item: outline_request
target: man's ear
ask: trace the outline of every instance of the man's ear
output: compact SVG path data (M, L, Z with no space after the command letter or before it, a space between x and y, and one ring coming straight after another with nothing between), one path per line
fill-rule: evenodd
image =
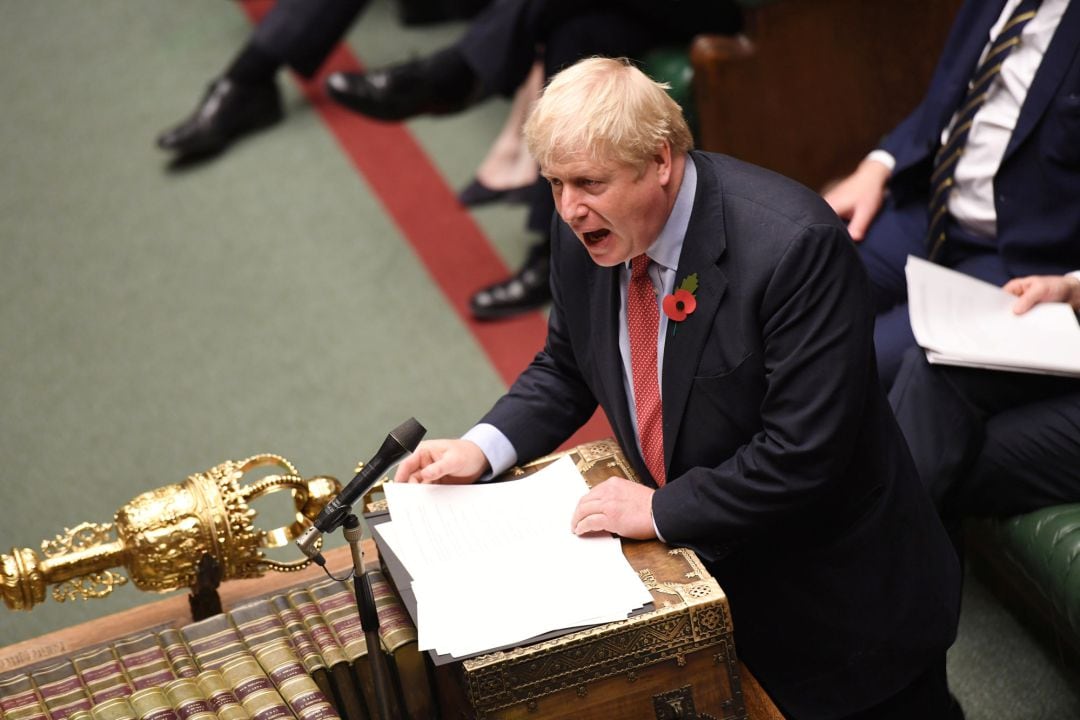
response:
M658 179L661 185L666 187L670 181L672 176L672 154L670 144L665 140L658 148L651 161L654 165L656 169Z

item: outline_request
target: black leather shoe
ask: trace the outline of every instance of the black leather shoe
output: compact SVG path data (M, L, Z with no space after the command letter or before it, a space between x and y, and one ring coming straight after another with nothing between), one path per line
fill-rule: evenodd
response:
M432 69L435 58L406 62L362 73L333 73L327 78L326 89L331 98L348 108L369 117L385 121L402 121L424 114L440 115L454 113L467 108L476 98L476 83L474 78L455 78L456 82L446 82Z
M476 320L490 320L503 319L541 308L551 300L549 280L550 251L548 242L533 246L523 267L515 274L509 278L477 291L470 300L470 312Z
M163 149L175 152L181 157L195 157L213 155L223 150L239 136L277 123L283 116L281 97L276 83L271 82L254 85L241 85L221 77L213 82L192 115L178 125L158 136L156 144Z

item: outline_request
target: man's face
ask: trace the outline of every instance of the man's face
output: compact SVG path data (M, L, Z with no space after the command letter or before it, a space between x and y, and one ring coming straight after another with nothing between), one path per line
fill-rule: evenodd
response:
M550 182L557 212L573 231L598 265L612 267L645 252L656 238L666 222L673 200L667 190L671 182L671 155L665 148L640 169L617 161L599 161L584 154L570 155L542 169L543 174Z

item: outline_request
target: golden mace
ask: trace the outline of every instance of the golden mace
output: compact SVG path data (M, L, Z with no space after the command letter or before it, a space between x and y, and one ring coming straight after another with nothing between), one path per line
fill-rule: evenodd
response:
M45 600L45 588L51 585L54 600L104 597L128 580L112 568L123 567L138 589L162 592L195 585L198 562L207 554L216 560L222 571L221 579L260 577L267 570L294 572L306 567L308 559L283 564L266 558L262 550L284 546L299 536L341 489L337 479L324 475L304 480L289 461L277 455L260 454L239 462L229 460L203 473L193 474L183 482L140 494L117 511L111 524L83 523L41 544L42 559L30 548L13 548L11 554L0 554L0 593L10 609L26 610ZM248 503L264 495L289 489L295 509L295 522L272 530L260 530L254 526L256 512ZM271 466L281 471L247 484L241 484L246 471Z

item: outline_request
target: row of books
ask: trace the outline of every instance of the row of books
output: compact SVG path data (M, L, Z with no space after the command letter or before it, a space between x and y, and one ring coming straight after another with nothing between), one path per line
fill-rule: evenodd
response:
M258 599L232 610L176 629L165 627L105 643L62 660L0 677L0 720L275 720L280 717L310 720L367 720L376 714L376 697L364 631L360 623L353 590L350 584L331 579ZM380 620L379 638L395 688L389 705L401 718L435 717L425 660L416 648L416 629L387 580L376 571L372 583Z

